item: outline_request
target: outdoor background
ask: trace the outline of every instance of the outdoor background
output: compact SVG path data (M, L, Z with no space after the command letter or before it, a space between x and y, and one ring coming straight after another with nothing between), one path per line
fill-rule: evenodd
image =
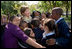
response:
M57 7L61 7L62 8L64 12L62 17L64 17L66 21L70 28L71 28L71 1L1 1L1 15L4 14L8 15L10 17L12 15L16 14L20 14L20 7L23 5L29 6L31 14L34 10L36 10L41 12L45 11L43 12L50 12L51 14L52 8Z

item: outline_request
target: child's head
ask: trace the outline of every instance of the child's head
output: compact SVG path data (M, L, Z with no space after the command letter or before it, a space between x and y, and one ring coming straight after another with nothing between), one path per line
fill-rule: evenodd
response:
M46 13L42 12L41 17L43 18L41 19L46 18Z
M30 16L30 14L29 7L25 6L27 7L21 7L20 11L23 16Z
M26 21L22 20L21 19L20 26L20 27L24 28L23 29L27 27L28 27L28 23Z
M34 16L39 16L39 14L36 10L34 13Z
M30 34L31 30L27 28L26 29L25 27L24 32L26 35L30 36Z
M32 29L29 28L25 28L24 31L24 33L30 37L35 37L34 33L33 33Z
M46 12L46 17L49 18L50 18L51 13L50 12Z
M40 23L40 21L36 19L33 19L31 22L31 24L32 28L39 27Z
M34 16L40 16L42 14L38 11L34 11Z
M49 19L44 20L43 27L44 25L44 30L47 31L49 31L50 32L55 30L55 21L54 20L49 18Z
M63 13L63 9L59 7L56 7L52 9L52 18L56 20L58 20L61 16Z

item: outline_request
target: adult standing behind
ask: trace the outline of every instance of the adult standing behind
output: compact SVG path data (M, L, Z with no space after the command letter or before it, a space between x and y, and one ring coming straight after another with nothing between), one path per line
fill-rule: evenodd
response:
M22 6L20 10L22 17L23 15L22 19L28 23L30 23L32 19L32 17L30 15L29 7L25 6L23 8Z
M55 19L56 22L55 22L58 28L58 33L59 31L58 36L56 39L56 43L60 46L66 48L64 47L68 48L69 44L68 46L70 37L69 28L64 19L64 18L61 17L61 16L63 12L63 11L60 7L56 7L52 9L52 16L50 16L54 19Z
M22 40L24 42L28 43L28 44L33 46L37 48L45 48L31 39L31 38L24 34L24 33L19 27L20 22L21 18L22 17L12 16L12 18L11 16L9 20L11 21L6 25L4 34L3 39L3 48L19 48L18 43L18 39Z

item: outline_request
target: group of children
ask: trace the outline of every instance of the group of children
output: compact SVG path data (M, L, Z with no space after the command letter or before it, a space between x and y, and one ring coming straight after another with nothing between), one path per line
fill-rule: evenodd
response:
M30 22L31 28L28 27L28 23L25 21L22 20L20 24L20 28L23 30L25 34L32 38L32 39L35 40L37 43L42 44L42 45L47 47L46 42L47 40L51 38L55 38L56 35L55 35L55 29L57 28L55 27L55 21L53 19L46 19L45 22L43 23L43 26L42 26L44 30L41 29L41 27L39 27L40 26L40 23L38 19L34 19ZM32 47L30 46L30 47ZM47 21L47 22L46 22ZM43 26L44 26L44 27ZM24 44L25 44L25 43Z
M18 16L23 17L21 18L21 21L19 26L22 31L24 31L25 34L34 40L33 40L40 44L48 48L54 48L54 47L62 47L56 44L58 44L55 39L58 37L58 30L57 29L56 23L55 20L53 19L53 16L50 13L45 13L44 12L42 14L39 11L33 11L32 15L30 15L30 12L28 7L21 7L20 12L21 12L21 15ZM26 48L34 48L26 43L24 43L20 40L18 41L20 47L24 48L25 46ZM21 15L22 15L22 16Z
M57 47L55 46L59 47L56 45L56 42L49 45L48 40L49 42L49 39L55 39L58 33L57 34L57 29L55 24L55 20L53 19L52 18L50 14L51 13L44 13L43 11L42 15L39 11L33 11L32 15L30 17L30 12L28 8L29 7L22 7L21 9L21 13L23 17L22 16L22 20L20 24L20 27L27 35L33 39L38 43L49 48L50 46L50 48L53 47ZM30 45L29 47L31 47ZM25 9L27 10L24 10ZM31 29L31 30L30 31L30 29ZM55 40L53 40L53 41L54 41Z

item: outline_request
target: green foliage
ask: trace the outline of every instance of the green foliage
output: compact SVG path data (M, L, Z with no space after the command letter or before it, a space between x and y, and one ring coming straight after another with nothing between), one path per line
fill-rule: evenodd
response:
M54 6L57 7L61 7L65 12L66 10L66 8L65 10L66 6L67 5L67 7L70 7L68 8L69 10L70 12L71 10L71 1L68 1L68 5L67 4L66 1L39 1L39 2L38 6L42 8L39 8L45 12L48 11L52 12L51 11Z
M3 14L6 14L7 16L8 13L13 14L16 14L17 11L13 9L14 5L14 1L1 1L1 7L3 11L2 15ZM15 13L13 13L13 12L14 12Z
M23 5L27 5L27 3L23 2L24 3L20 3L20 1L1 1L1 14L4 14L9 15L7 14L13 15L19 13L20 13L20 6Z
M67 2L67 1L39 1L39 3L35 5L33 4L28 6L29 6L31 13L35 10L40 11L40 12L51 12L53 7L61 7L63 10L65 14L67 10L66 8L68 8L68 12L71 12L71 1L69 1ZM27 3L25 2L24 1L21 4L20 1L1 1L1 14L6 14L7 15L7 14L14 15L14 14L20 13L20 8L22 5L27 5ZM71 21L70 17L71 18L71 16L68 16L69 18L68 20ZM64 18L65 16L63 16ZM66 20L67 20L67 19Z
M30 5L30 8L29 6L31 13L36 10L36 5Z

